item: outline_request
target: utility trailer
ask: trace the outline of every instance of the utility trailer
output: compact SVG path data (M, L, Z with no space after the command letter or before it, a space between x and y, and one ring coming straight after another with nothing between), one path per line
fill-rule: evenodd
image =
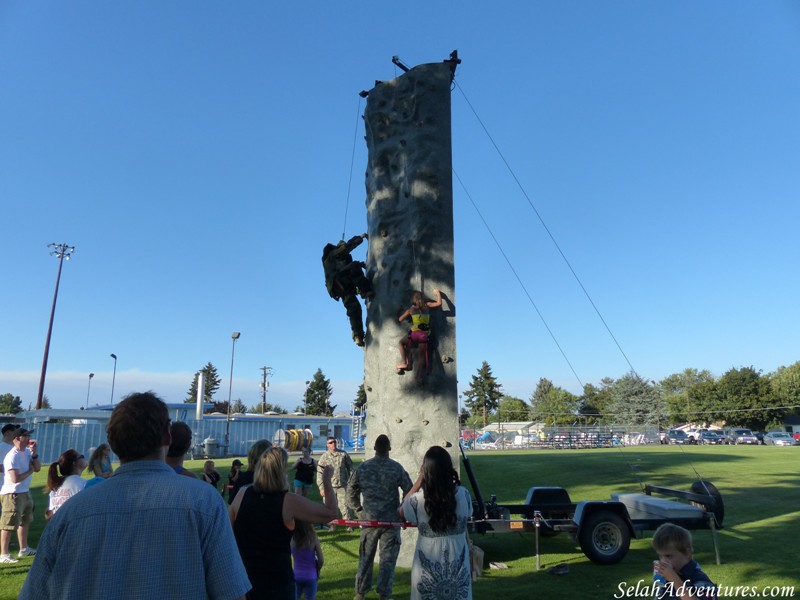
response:
M626 555L632 538L640 538L663 523L670 522L688 529L711 529L717 565L720 561L715 529L721 528L724 516L724 506L721 495L712 483L700 480L694 483L688 492L657 486L645 485L642 493L613 493L609 501L590 501L572 502L566 489L559 487L530 487L524 504L498 504L494 495L485 503L468 459L462 448L462 459L474 493L473 510L470 531L476 533L534 532L536 536L536 555L539 566L539 538L551 537L566 531L576 540L584 554L594 563L603 565L619 563Z

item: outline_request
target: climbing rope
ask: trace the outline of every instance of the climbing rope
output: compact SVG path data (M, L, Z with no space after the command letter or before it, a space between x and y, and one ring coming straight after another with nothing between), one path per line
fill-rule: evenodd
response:
M344 241L346 231L347 219L353 172L355 151L356 149L356 144L358 129L358 120L360 116L361 97L359 96L356 114L353 139L353 143L351 155L351 162L348 183L347 193L344 214L343 230L341 238Z
M416 254L415 243L413 239L409 242L411 242L412 254L414 266L417 276L418 285L416 289L422 292L423 288L422 277L418 258Z

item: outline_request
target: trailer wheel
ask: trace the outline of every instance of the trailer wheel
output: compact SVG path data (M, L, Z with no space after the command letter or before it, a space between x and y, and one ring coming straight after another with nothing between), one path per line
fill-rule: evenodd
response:
M594 563L604 565L617 563L622 560L629 550L631 535L627 524L623 518L611 511L602 510L589 515L581 525L578 540L581 548L585 555Z
M715 507L713 512L715 519L715 524L717 528L723 528L723 523L725 510L722 496L714 484L708 481L701 480L693 483L690 489L691 493L711 495L715 501ZM693 505L699 506L708 510L710 507L702 503L692 502Z

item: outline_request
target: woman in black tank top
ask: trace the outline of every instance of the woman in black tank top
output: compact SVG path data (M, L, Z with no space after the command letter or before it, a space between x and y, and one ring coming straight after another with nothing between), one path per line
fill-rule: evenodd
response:
M249 600L295 600L295 588L292 568L290 544L296 518L313 523L325 523L337 517L336 498L330 483L332 470L327 467L323 473L323 484L325 488L325 505L317 503L296 494L288 493L288 456L285 449L274 447L264 452L256 465L253 485L242 488L231 505L229 511L238 548L249 578L253 587L247 595Z

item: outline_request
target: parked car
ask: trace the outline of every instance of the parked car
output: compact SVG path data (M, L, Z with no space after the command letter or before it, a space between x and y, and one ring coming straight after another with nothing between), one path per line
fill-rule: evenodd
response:
M723 444L732 444L731 437L731 432L727 429L723 429L725 430L715 431L720 438Z
M764 435L764 445L785 446L791 446L798 445L798 442L789 433L783 432L769 432Z
M719 436L716 432L712 431L703 431L699 437L699 443L705 445L720 445L724 444L723 438Z
M736 428L731 430L732 438L734 444L739 445L745 444L752 445L758 445L759 443L757 438L750 429L742 428Z
M757 439L759 444L761 445L765 445L765 441L764 438L765 434L764 432L756 431L758 432L753 432Z
M691 444L692 440L685 431L676 429L671 429L667 431L665 438L667 444Z

